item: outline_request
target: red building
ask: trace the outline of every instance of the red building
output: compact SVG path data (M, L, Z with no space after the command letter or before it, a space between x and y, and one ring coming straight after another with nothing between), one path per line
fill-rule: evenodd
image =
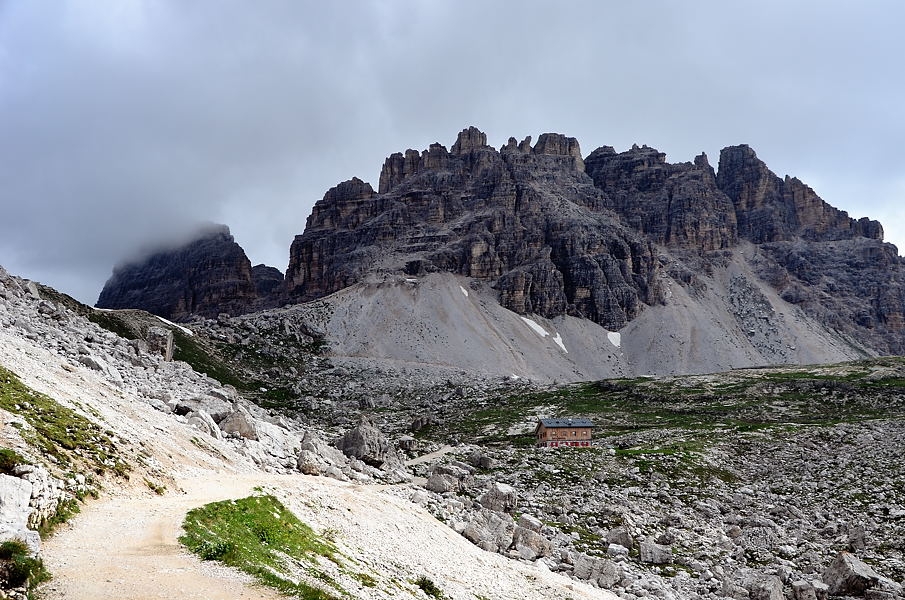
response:
M593 423L589 418L541 418L538 422L535 432L537 447L560 447L564 446L581 447L587 447L591 446Z

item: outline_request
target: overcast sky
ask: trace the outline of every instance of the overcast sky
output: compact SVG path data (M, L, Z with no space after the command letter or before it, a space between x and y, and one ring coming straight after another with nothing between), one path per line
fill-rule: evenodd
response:
M252 260L286 269L291 238L302 231L313 203L338 182L357 176L375 185L385 156L438 141L450 148L461 128L475 124L497 148L513 137L558 132L577 137L585 155L602 144L625 150L634 142L660 148L671 162L689 161L703 149L715 167L721 147L747 142L778 175L797 175L830 203L852 214L882 220L888 240L905 249L905 169L901 150L905 145L904 2L862 1L648 2L489 0L344 2L192 0L0 0L0 264L14 274L39 280L92 305L114 265L160 239L177 238L204 222L226 223Z

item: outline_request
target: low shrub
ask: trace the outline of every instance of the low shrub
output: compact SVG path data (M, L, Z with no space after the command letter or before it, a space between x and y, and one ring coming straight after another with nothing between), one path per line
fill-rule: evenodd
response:
M41 583L50 579L50 575L39 558L32 557L25 541L14 539L0 543L0 587L7 589L24 587L29 590Z

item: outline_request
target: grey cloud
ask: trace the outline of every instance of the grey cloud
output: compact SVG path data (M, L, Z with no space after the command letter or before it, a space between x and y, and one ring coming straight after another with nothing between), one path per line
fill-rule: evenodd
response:
M688 160L704 149L715 163L721 146L748 142L777 173L798 175L826 199L855 215L882 218L890 241L905 243L897 202L903 190L897 149L905 131L901 108L905 95L897 64L905 45L895 29L905 10L899 2L700 3L556 3L533 1L430 3L358 2L354 3L124 0L116 3L0 3L0 264L92 302L114 264L149 244L183 236L204 221L225 221L253 260L284 268L292 236L302 231L311 206L330 187L355 175L374 183L385 155L437 141L450 146L460 128L474 124L487 132L492 143L554 130L578 137L585 153L604 143L623 149L636 142L658 147L674 161Z

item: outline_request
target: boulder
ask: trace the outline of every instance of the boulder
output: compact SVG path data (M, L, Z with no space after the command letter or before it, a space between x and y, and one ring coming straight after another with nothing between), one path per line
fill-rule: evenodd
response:
M301 439L299 452L296 459L297 469L304 474L313 475L322 475L342 480L348 479L340 468L347 463L347 458L338 450L328 444L313 432L307 430Z
M246 439L257 440L258 436L256 421L247 410L243 408L239 408L220 422L219 427L224 434L234 434Z
M218 397L207 395L197 396L190 399L180 400L176 403L175 410L176 414L180 415L187 416L192 412L205 411L217 424L235 411L235 407L230 403Z
M597 583L600 587L607 588L611 588L622 578L622 569L615 563L606 559L592 557L583 553L578 553L573 560L574 567L573 574L576 578Z
M499 513L485 509L481 509L475 513L467 524L462 534L474 544L485 550L499 553L506 552L512 545L514 532L516 527L512 517L504 513Z
M21 539L28 545L31 552L37 554L40 550L40 537L37 532L28 528L28 523L32 510L30 503L33 493L33 485L28 481L5 474L0 474L0 542L12 539Z
M799 580L792 583L792 588L794 600L817 600L817 597L815 589L811 582L803 580Z
M526 560L532 560L552 554L553 548L552 542L542 535L533 530L524 528L520 526L516 526L513 533L513 540L512 545L519 554L520 557Z
M162 357L164 361L170 361L173 359L174 345L174 339L173 332L165 328L153 326L148 330L146 343L147 341L148 352Z
M640 559L642 563L655 564L661 565L664 564L669 564L673 562L672 548L669 546L658 544L651 541L643 541L640 545Z
M478 502L487 509L497 512L512 512L518 505L518 492L511 486L497 482L493 482L488 490L478 498Z
M781 579L774 575L767 575L757 574L759 575L747 580L745 586L748 590L750 595L750 600L784 600L783 589L783 585Z
M459 480L452 476L436 472L432 472L423 486L428 490L437 493L457 492L461 490L461 484Z
M518 526L535 532L540 533L544 525L542 521L533 516L526 514L522 514L518 521Z
M615 544L630 549L635 545L634 540L627 528L623 526L620 526L615 528L608 530L606 536L606 540L608 544Z
M865 591L877 585L882 578L869 566L855 556L847 552L840 552L823 573L822 578L828 587L829 594L833 596L863 596Z
M80 355L77 359L80 363L102 374L117 387L121 387L125 384L118 370L103 359L95 355L88 354L86 355Z
M187 424L196 428L206 434L217 439L222 439L222 433L218 425L206 411L202 410L193 411L185 415Z
M334 445L348 457L358 459L369 465L386 470L398 468L402 465L402 461L393 446L370 419L364 416L358 425L344 434Z

